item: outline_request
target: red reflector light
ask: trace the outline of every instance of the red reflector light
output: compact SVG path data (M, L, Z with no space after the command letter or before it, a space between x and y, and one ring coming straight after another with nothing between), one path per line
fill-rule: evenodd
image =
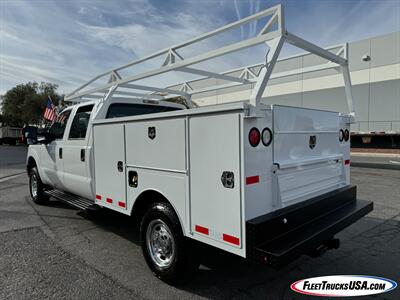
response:
M99 200L103 199L102 198L100 195L96 195L96 199Z
M226 234L223 234L223 240L232 244L236 245L240 245L240 239L236 237Z
M113 203L113 200L110 198L106 198L106 202L109 203Z
M350 164L350 160L348 159L346 160L345 160L344 164L345 162L345 166L346 165Z
M126 206L127 205L123 202L118 202L118 205L121 207L125 208Z
M198 225L195 225L195 231L206 235L209 235L209 229Z
M248 135L250 145L254 147L256 147L260 142L261 137L260 132L257 128L253 127L249 132L249 137Z
M246 185L255 184L253 183L258 183L259 181L259 176L249 176L251 177L246 177Z

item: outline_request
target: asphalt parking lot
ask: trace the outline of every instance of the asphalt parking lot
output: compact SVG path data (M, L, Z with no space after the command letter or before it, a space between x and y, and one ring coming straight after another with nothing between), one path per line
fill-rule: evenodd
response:
M319 258L302 257L288 266L278 271L261 266L256 266L234 256L226 255L212 249L206 249L200 270L189 284L177 287L168 286L152 276L142 257L134 220L106 210L95 214L87 215L53 199L47 206L36 206L30 201L26 174L14 175L23 172L26 147L0 146L0 299L37 299L50 298L85 299L144 298L148 299L207 298L241 299L298 299L302 296L291 291L290 284L297 280L309 277L340 274L360 274L386 277L399 282L400 252L400 171L363 168L352 168L352 183L358 185L359 199L374 200L375 210L367 216L339 234L342 242L340 249L329 251ZM374 299L400 299L400 288L391 292L375 296Z

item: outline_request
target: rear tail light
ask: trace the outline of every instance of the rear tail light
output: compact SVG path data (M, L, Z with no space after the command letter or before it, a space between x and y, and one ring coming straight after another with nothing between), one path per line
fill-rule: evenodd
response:
M264 128L261 135L262 142L264 146L269 146L272 141L272 131L268 128Z
M347 142L349 140L350 136L349 130L346 129L344 132L344 140Z
M341 143L344 139L344 131L341 129L340 128L339 135L339 140Z
M260 142L261 137L260 132L257 128L253 127L249 132L249 137L248 135L249 142L251 146L256 147Z

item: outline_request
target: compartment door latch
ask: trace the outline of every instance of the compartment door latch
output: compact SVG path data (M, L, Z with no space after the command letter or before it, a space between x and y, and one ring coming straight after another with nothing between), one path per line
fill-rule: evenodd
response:
M233 189L234 187L234 173L230 171L223 171L221 178L221 181L224 187L227 188Z

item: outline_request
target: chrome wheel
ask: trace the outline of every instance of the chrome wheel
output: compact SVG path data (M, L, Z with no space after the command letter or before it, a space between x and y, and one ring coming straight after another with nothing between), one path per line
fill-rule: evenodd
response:
M34 173L31 177L30 181L30 185L31 193L33 198L37 197L38 189L38 185L37 178L35 174Z
M151 258L158 268L163 269L168 268L172 263L176 254L176 245L171 231L165 222L159 219L157 219L150 222L147 227L146 234L146 238L147 248L149 252Z

